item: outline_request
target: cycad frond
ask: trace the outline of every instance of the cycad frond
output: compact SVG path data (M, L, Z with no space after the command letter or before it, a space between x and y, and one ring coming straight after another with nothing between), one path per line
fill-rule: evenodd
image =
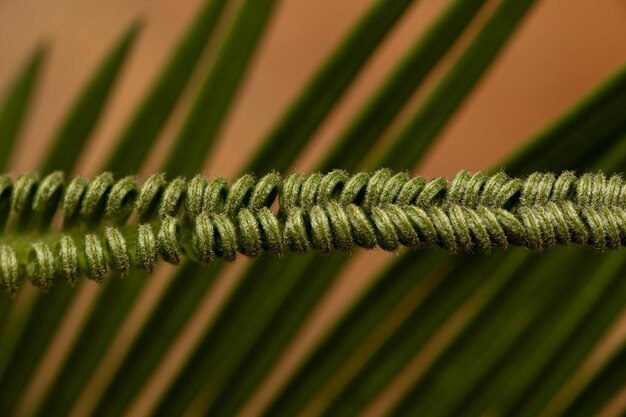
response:
M287 172L311 142L391 32L413 4L412 0L373 2L261 141L257 152L245 165L245 172L232 182L198 175L225 122L279 3L272 0L205 1L150 90L123 129L99 176L69 179L102 116L141 26L134 24L122 35L90 79L51 140L39 175L0 176L0 281L16 298L0 297L0 415L58 416L71 415L117 416L136 412L145 388L152 386L208 294L217 291L227 263L240 253L261 259L249 263L208 323L197 334L177 372L169 376L142 415L206 415L227 417L247 410L328 294L360 247L398 251L401 246L418 247L418 251L404 251L346 304L253 415L430 415L590 415L615 402L625 382L618 368L625 356L619 318L626 301L622 244L626 241L625 185L620 177L581 173L588 171L622 172L626 162L626 71L620 71L554 124L534 137L490 174L461 171L452 179L426 179L408 174L427 153L535 4L533 0L458 0L450 3L421 38L416 40L337 138L316 168L320 173L279 177L276 171ZM26 117L47 48L36 50L8 90L0 109L0 168L6 169ZM100 379L125 325L156 281L139 270L153 271L160 257L179 266L104 380ZM158 174L139 182L135 177L174 111L180 111L184 119L161 169L171 177ZM49 357L56 343L80 302L89 302L62 357ZM416 105L411 101L433 72L441 70L430 93ZM575 247L573 243L617 250L604 254ZM92 295L89 281L77 280L82 275L103 283ZM43 294L22 282L25 277L50 292ZM189 111L181 111L183 94L193 98ZM51 361L60 362L49 376L40 374ZM325 255L290 256L313 249ZM103 279L108 270L127 279ZM60 277L79 287L53 283ZM193 74L201 80L198 90L190 81ZM539 254L511 245L544 250ZM208 66L199 65L208 53Z

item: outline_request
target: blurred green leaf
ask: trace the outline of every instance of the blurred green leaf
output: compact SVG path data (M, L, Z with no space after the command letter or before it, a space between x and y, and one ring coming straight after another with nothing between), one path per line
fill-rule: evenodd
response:
M47 48L40 45L29 59L26 65L20 72L16 80L10 85L3 102L0 106L0 170L6 170L14 145L18 139L32 101L33 96L40 74L41 68L47 54Z
M502 299L502 295L515 283L528 284L530 280L519 280L519 268L526 259L527 254L522 252L505 258L496 253L488 255L500 262L493 262L475 255L478 261L470 265L466 262L460 262L456 269L445 275L438 286L414 307L413 311L392 335L382 343L381 347L346 383L344 387L336 392L324 415L353 415L368 405L412 360L416 353L426 352L427 360L422 363L419 374L421 378L436 366L446 363L444 357L451 344L459 342L465 332L472 332L471 324L477 322L485 324L482 314L485 307ZM412 403L419 401L412 397Z
M465 402L475 396L475 391L488 382L490 375L518 346L506 332L511 324L520 321L527 323L521 328L510 328L515 333L513 340L524 340L524 344L532 345L530 341L526 343L530 329L535 329L541 325L540 320L545 319L545 312L558 303L560 299L564 301L562 283L574 271L583 269L572 264L569 254L563 251L557 251L552 256L541 259L531 260L527 253L521 269L513 270L517 276L500 296L484 306L480 313L463 331L461 337L451 344L432 366L431 371L418 380L404 397L404 401L396 408L395 414L415 412L428 409L434 415L447 415L464 414L467 410ZM456 388L450 394L450 401L445 404L435 404L431 396L441 392L444 383ZM466 365L467 355L473 350L478 357L485 359L476 361L474 368L479 370L477 375L471 373ZM467 379L456 381L450 379L452 374L459 371L460 365L468 375ZM502 342L506 348L497 355L486 355L489 349ZM570 285L566 294L574 294L581 289L581 285ZM417 392L427 392L429 396L422 399L411 397ZM585 267L584 271L591 271L598 262L589 262ZM554 279L556 272L565 272L559 275L564 279ZM574 249L580 256L584 251ZM448 277L453 280L459 277Z
M141 165L172 112L189 80L214 32L225 5L226 0L210 0L200 9L151 89L120 136L117 145L104 169L114 171L119 175L135 172Z
M626 347L623 341L614 354L608 356L608 360L599 366L594 374L590 375L586 383L570 404L566 404L561 414L570 416L583 416L595 414L604 407L608 402L613 400L623 392L624 384L623 370L626 365ZM619 313L623 313L624 300L614 297L609 296L610 310L616 307L622 309ZM619 297L623 297L622 288L618 288ZM586 321L589 325L593 325L592 318ZM586 331L586 328L582 328L581 331ZM603 311L604 307L597 310ZM618 278L622 278L623 274ZM623 278L621 283L623 286Z
M500 164L508 170L522 174L528 174L539 169L550 169L556 171L579 168L583 168L582 162L586 160L588 165L598 153L604 153L607 147L616 141L613 132L624 132L624 125L626 121L623 110L626 105L626 65L620 70L595 90L595 92L576 105L569 113L565 115L556 123L538 135L537 139L529 141L517 150L511 158ZM574 156L568 159L560 158L563 153Z
M597 254L578 254L574 248L544 256L544 267L525 276L540 276L558 282L559 296L564 298L563 288L582 283L578 282L571 283L571 275L577 276L584 275L582 270L592 264L597 272L588 271L586 275L594 275L581 291L571 293L564 305L555 302L549 303L539 316L541 321L533 324L523 336L524 343L518 348L511 347L500 361L495 363L493 357L485 357L480 363L485 368L491 363L494 368L481 380L464 379L463 383L471 389L457 408L449 412L453 415L479 415L488 407L492 407L507 415L514 415L522 409L533 416L572 371L574 366L588 353L589 346L609 325L618 311L605 306L606 297L615 298L615 305L623 305L623 292L616 289L614 282L621 275L624 259L616 254L605 259ZM613 111L615 93L623 84L625 72L621 71L610 82L605 84L559 121L541 134L525 148L529 153L522 151L504 165L530 171L545 169L546 165L556 163L561 168L577 167L585 169L621 170L626 162L626 148L617 140L626 132L624 123ZM403 412L418 413L417 402L409 399L423 389L424 384L415 386L399 407ZM525 297L512 304L519 312L542 297ZM573 265L577 273L571 274L551 272L558 264L560 258L565 265ZM582 332L578 326L589 319L583 318L600 313L604 319L592 319L593 327ZM578 144L581 137L592 136L598 140L587 145L586 152L579 152ZM552 389L541 398L537 393L537 386L545 385L552 380ZM485 334L481 340L483 345L493 343L493 336ZM559 365L560 371L548 370L550 361ZM562 158L541 158L545 154L556 155L557 148ZM501 309L491 312L491 316L502 316ZM585 334L587 344L581 343L579 334ZM562 358L574 356L576 351L577 358L567 362ZM563 143L570 143L571 151L564 147ZM499 404L493 404L494 397L501 400ZM606 295L607 287L611 289L611 296ZM564 276L565 282L555 279ZM449 372L459 372L457 367ZM456 389L457 396L463 391Z
M596 254L590 254L602 262L583 280L577 271L577 275L584 285L583 289L569 298L561 292L559 299L565 311L560 314L556 311L551 312L557 317L545 337L540 339L536 350L531 357L531 361L525 361L522 369L536 371L536 376L529 386L515 392L514 400L509 406L512 415L537 415L549 402L566 380L590 353L593 347L622 311L626 297L626 286L622 278L626 269L626 259L623 253L608 257L601 257ZM578 258L572 265L579 269L583 266ZM548 357L549 362L541 363L541 356ZM556 408L553 412L559 414L564 410ZM562 287L570 287L572 283L562 284ZM586 263L593 265L593 261Z
M418 39L374 95L363 107L354 119L334 142L334 146L328 153L318 169L323 172L341 168L352 169L358 166L372 147L395 118L421 83L450 49L484 4L486 0L463 0L453 2L429 29Z
M141 23L137 22L132 25L121 38L89 81L74 104L52 140L52 145L40 167L41 172L46 173L56 170L62 170L71 172L76 164L81 153L103 112L108 99L112 93L114 85L126 60L131 47L141 29Z
M505 0L501 4L444 78L400 132L378 162L378 166L399 170L412 168L421 158L454 113L460 106L488 69L514 30L535 2L534 0Z
M172 111L203 51L215 31L215 25L224 8L224 1L212 0L205 4L177 46L160 76L123 134L119 144L107 164L107 168L128 172L139 166L146 158L149 152L139 152L150 147L154 143L168 116ZM132 274L127 281L109 281L98 297L93 308L82 329L73 348L65 360L59 375L66 383L53 386L46 394L35 411L49 415L65 415L108 347L111 339L147 282L145 274L138 272ZM50 296L62 299L58 305L61 309L50 315L60 319L62 311L69 301L72 293L66 291L62 294L58 291ZM47 311L52 313L52 309L44 307ZM195 172L200 168L191 167Z
M213 66L207 75L192 108L170 153L164 166L164 171L171 175L194 175L202 165L210 148L223 124L226 115L232 104L233 100L260 41L277 0L245 0L238 14L218 52Z
M310 81L296 100L288 109L284 116L263 141L261 146L247 166L247 171L261 175L272 169L281 171L287 168L321 124L353 81L366 62L395 23L401 17L413 0L399 0L392 2L379 0L374 4L336 48L330 57Z

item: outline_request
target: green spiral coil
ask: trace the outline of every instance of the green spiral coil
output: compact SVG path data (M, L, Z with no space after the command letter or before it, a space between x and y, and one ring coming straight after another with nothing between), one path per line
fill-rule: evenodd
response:
M15 293L26 277L45 291L58 279L74 284L82 275L99 282L112 270L125 277L133 267L151 272L160 259L177 265L184 255L203 265L221 257L232 262L239 253L252 257L267 253L279 256L286 252L305 253L311 249L326 253L336 250L351 251L358 247L395 251L404 246L412 248L440 248L453 252L522 246L534 250L544 250L557 245L580 244L603 250L616 248L626 243L626 185L618 174L607 178L603 173L589 173L579 176L572 173L535 173L524 178L511 178L502 172L493 174L460 172L450 181L443 178L429 179L383 169L351 175L339 169L326 174L291 175L283 179L275 172L258 179L246 174L230 184L223 178L206 178L200 174L189 180L180 177L168 181L163 173L152 175L139 185L135 177L116 178L110 173L104 173L89 180L80 176L67 181L63 173L55 172L42 178L35 173L27 173L13 181L9 175L0 175L0 226L4 231L0 238L0 283L11 293Z

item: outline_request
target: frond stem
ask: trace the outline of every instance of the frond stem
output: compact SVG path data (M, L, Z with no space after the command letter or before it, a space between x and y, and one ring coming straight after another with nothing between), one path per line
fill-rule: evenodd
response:
M617 175L607 178L603 173L589 173L579 176L572 173L534 173L524 178L511 178L502 172L493 174L460 172L450 181L443 178L427 179L383 169L351 175L339 169L326 174L292 175L283 179L275 172L256 180L247 174L230 184L223 178L208 179L199 174L190 180L180 177L168 181L164 174L154 174L139 186L134 176L115 180L111 173L103 173L90 180L78 176L67 183L61 171L40 179L36 173L26 173L14 181L7 175L0 176L0 223L6 231L0 238L0 283L14 294L26 277L45 291L59 278L73 284L81 275L100 282L110 269L124 276L134 267L151 272L160 259L177 265L184 255L199 263L208 263L219 257L231 261L240 253L252 257L267 253L279 256L286 252L305 253L312 248L326 254L334 250L351 251L358 247L395 251L404 246L412 248L440 248L453 252L522 246L534 250L544 250L556 245L579 244L602 250L616 248L626 243L626 183ZM55 216L60 219L61 226L53 228Z

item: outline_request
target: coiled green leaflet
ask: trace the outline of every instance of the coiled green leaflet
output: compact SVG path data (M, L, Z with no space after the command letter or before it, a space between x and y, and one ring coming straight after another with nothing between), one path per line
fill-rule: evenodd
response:
M440 178L430 180L382 169L372 173L364 172L351 175L339 170L326 174L292 175L283 179L274 172L256 181L251 175L245 175L230 184L222 178L207 179L200 174L190 180L179 178L167 181L164 174L152 175L139 186L133 176L115 180L111 173L104 173L90 180L78 176L66 183L63 173L55 172L41 179L34 172L23 175L13 182L8 175L0 176L0 220L5 231L0 240L0 281L10 293L16 292L25 276L45 291L59 278L73 284L82 275L100 282L110 269L125 276L133 266L151 272L160 258L176 265L184 255L203 264L218 258L234 260L239 252L252 258L266 252L278 256L288 251L301 254L313 249L326 253L336 249L350 251L358 247L395 251L402 247L437 247L452 251L488 250L513 245L541 250L560 244L585 244L600 250L615 248L626 243L626 183L617 175L607 178L603 174L535 173L525 178L511 178L501 172L493 174L460 172L450 181ZM62 220L62 226L54 227L57 213Z

